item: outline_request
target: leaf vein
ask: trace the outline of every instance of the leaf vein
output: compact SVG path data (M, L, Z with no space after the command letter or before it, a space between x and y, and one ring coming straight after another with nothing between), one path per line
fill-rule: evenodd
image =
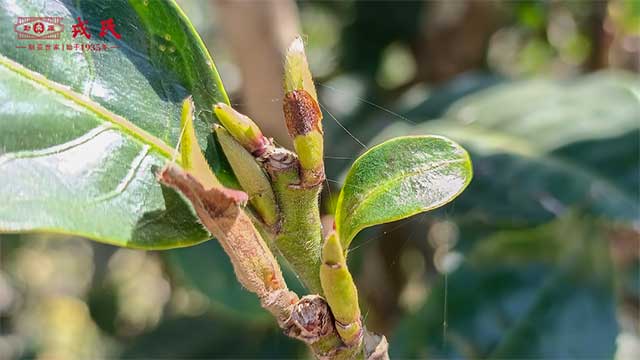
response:
M94 199L93 203L102 202L110 199L122 194L133 180L143 161L149 153L150 145L144 145L142 149L133 161L128 172L118 184L115 189L98 197Z
M112 128L112 126L108 124L104 124L98 126L81 136L67 142L42 149L33 151L22 151L3 154L0 158L0 166L1 166L13 160L22 159L33 158L58 154L86 143L95 138L102 133Z
M131 122L123 117L112 112L88 97L72 90L67 86L60 84L48 79L40 73L35 72L12 60L0 54L0 64L21 77L62 96L97 116L99 118L107 122L117 126L125 133L148 145L166 157L171 157L173 149L156 137Z
M464 163L465 159L453 159L451 160L445 160L440 162L427 164L429 165L419 167L412 171L400 174L390 178L379 186L373 188L358 198L365 199L374 196L388 189L388 185L396 183L402 179L412 177L421 173L437 169L444 166L457 163ZM361 210L362 206L365 202L363 201L358 203L355 207L348 212L353 219L357 213ZM349 184L344 187L349 186L358 189L363 189L365 188ZM343 216L341 211L340 217Z

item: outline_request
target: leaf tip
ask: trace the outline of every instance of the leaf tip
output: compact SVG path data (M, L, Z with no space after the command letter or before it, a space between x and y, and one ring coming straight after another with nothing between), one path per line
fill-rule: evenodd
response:
M269 144L269 140L263 135L259 127L247 116L241 113L224 103L216 103L213 108L215 114L218 119L230 134L246 149L253 154L261 152Z
M327 236L322 252L322 259L324 264L331 267L335 266L339 266L345 263L344 251L338 238L337 233L333 232Z

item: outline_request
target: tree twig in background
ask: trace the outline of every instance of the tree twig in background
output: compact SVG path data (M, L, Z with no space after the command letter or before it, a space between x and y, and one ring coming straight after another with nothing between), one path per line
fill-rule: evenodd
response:
M258 125L281 145L291 148L292 144L284 124L281 105L282 91L283 58L288 45L300 32L297 6L293 0L266 1L215 1L224 35L231 48L235 64L239 66L243 84L244 112L258 121Z

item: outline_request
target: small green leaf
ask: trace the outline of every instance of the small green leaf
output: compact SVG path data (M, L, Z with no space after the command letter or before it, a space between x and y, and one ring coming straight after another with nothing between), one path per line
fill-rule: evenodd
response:
M226 129L220 126L216 126L214 130L216 134L218 143L220 144L242 188L249 196L249 200L251 204L265 223L271 227L278 221L278 210L275 196L267 175L256 161L254 157L233 138Z
M192 98L188 97L182 104L181 120L182 134L180 138L180 145L181 163L182 167L201 182L205 188L221 185L211 170L199 145L193 124L194 116L194 104Z
M297 90L304 90L317 102L317 94L313 80L310 72L307 58L305 53L304 44L300 36L298 36L290 45L286 52L285 58L284 75L284 91L287 93Z
M219 103L214 106L214 113L223 126L239 144L240 144L250 153L258 155L262 153L269 142L269 140L265 138L260 129L249 117L237 111L225 103Z
M459 194L470 182L472 175L471 161L466 151L456 143L443 137L433 136L413 136L395 138L374 147L357 159L347 175L343 188L339 197L336 212L336 226L344 248L347 249L354 236L364 228L405 218L415 214L433 209L448 203Z

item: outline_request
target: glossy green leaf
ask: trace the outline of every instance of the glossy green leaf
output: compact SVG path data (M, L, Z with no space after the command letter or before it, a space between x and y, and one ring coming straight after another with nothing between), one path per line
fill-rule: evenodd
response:
M372 148L355 161L347 176L338 200L336 211L336 227L344 248L347 249L354 236L362 229L374 225L397 220L444 205L460 194L469 183L472 177L471 162L466 151L453 141L437 136L411 136L395 138Z
M193 96L197 118L193 121L198 142L204 150L213 120L211 105L228 100L212 61L197 34L173 1L111 1L98 4L92 1L67 2L51 0L45 6L28 1L2 1L0 7L0 84L0 183L0 231L9 232L42 231L75 234L116 245L152 249L185 246L206 240L211 237L198 223L190 206L172 190L162 188L155 179L154 171L172 159L173 151L181 132L180 121L181 101L189 95ZM103 51L32 50L18 47L43 41L18 40L12 28L19 16L39 16L62 17L65 28L57 44L90 43L108 47ZM72 38L72 27L78 16L87 21L91 39ZM100 21L113 18L120 40L109 34L100 38Z

